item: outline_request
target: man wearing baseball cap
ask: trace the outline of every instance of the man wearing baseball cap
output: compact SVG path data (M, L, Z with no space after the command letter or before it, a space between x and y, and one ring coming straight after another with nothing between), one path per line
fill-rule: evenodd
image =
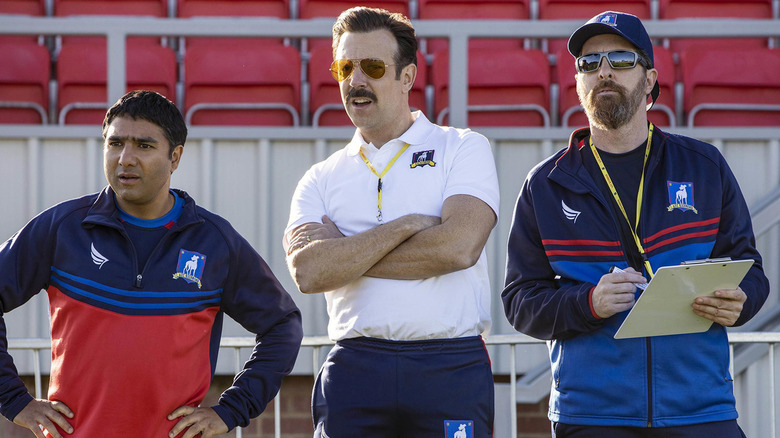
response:
M569 146L533 168L519 193L509 238L506 283L502 296L507 317L518 331L548 341L553 377L549 412L554 438L702 437L744 438L738 423L729 364L729 352L726 327L743 325L759 311L770 290L756 246L748 209L735 178L721 153L713 146L694 139L663 132L647 121L647 111L659 95L652 43L641 21L633 15L608 11L595 16L572 34L567 45L576 62L577 91L590 125L572 132ZM691 299L691 312L714 322L706 332L622 339L613 338L641 292L639 285L651 280L656 269L690 260L724 257L755 260L737 289L714 290L710 296Z

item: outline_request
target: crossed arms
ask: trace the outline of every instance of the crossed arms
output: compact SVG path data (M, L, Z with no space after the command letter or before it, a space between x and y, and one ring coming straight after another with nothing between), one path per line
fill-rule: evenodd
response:
M288 267L293 278L300 290L305 293L316 293L329 291L345 285L363 276L408 280L429 278L468 268L476 263L496 221L496 216L492 208L483 201L470 195L452 195L442 203L442 218L417 214L407 215L353 236L345 237L327 216L323 216L323 223L305 223L291 230L284 238Z

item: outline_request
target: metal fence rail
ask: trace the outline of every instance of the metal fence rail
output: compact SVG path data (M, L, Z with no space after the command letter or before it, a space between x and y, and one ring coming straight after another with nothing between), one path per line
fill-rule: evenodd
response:
M780 332L745 332L745 333L729 333L730 353L732 360L730 371L733 377L734 367L734 347L739 344L768 344L769 375L767 379L770 396L770 428L772 437L777 437L777 413L776 390L775 345L780 343ZM517 437L516 392L517 381L516 362L517 346L542 344L542 341L520 334L511 335L493 335L486 339L486 345L509 347L510 375L510 391L509 404L511 437ZM49 350L51 346L50 340L43 338L10 338L8 348L15 350L28 350L33 354L35 389L35 398L42 398L41 357L41 350ZM254 348L256 340L252 337L222 337L220 348L232 348L234 352L235 366L236 373L240 371L244 362L241 356L241 348ZM332 346L333 342L324 336L308 336L303 339L302 348L312 348L313 370L317 371L321 365L321 350ZM284 395L280 392L274 401L274 438L281 438L281 409L280 398ZM241 430L237 427L236 436L241 438Z

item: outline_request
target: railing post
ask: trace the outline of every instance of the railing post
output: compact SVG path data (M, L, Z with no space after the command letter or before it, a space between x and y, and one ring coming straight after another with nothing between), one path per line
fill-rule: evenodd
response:
M516 369L516 344L512 343L510 346L510 423L511 438L517 437L517 406Z

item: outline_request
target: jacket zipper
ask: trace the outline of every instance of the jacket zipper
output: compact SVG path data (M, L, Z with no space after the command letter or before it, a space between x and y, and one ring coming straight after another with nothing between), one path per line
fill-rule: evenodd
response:
M648 428L652 427L653 416L652 401L653 397L652 382L652 375L651 344L651 340L648 336L646 339L647 361L647 379L648 397L647 404L648 402L647 425Z

